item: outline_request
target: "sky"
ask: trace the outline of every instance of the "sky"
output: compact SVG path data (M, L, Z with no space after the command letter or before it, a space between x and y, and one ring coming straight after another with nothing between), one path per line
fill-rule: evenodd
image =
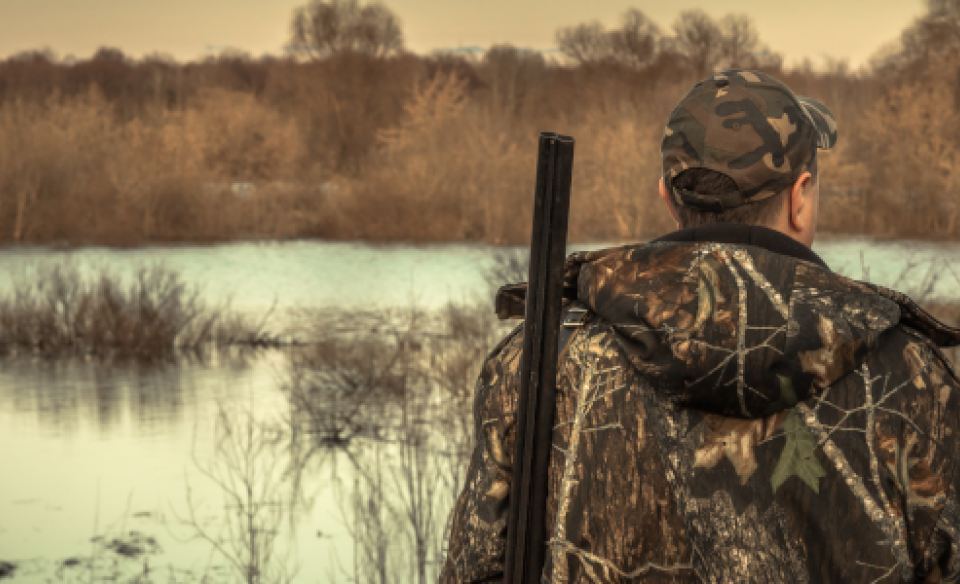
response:
M729 13L747 14L755 21L762 40L773 50L785 55L788 66L807 58L820 65L828 57L847 61L856 69L885 44L897 39L900 32L925 10L924 0L807 0L789 3L771 0L525 0L385 0L386 5L401 19L408 49L421 54L441 49L504 43L541 50L553 49L556 29L597 19L606 26L616 26L620 15L629 7L638 8L667 30L681 11L698 8L717 18ZM26 50L48 48L61 57L87 58L100 46L112 46L135 58L157 53L191 61L230 48L256 55L281 54L288 38L291 13L307 1L301 0L0 0L0 58Z

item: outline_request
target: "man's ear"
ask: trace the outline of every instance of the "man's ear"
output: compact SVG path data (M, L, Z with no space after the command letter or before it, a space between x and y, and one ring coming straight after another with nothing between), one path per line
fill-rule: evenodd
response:
M675 222L677 230L681 228L681 225L675 210L673 202L666 188L664 179L661 177L659 184L659 193L670 214Z
M803 232L810 220L809 213L811 202L806 195L807 188L812 182L812 176L809 172L805 172L800 175L791 188L789 195L788 209L789 215L789 223L793 230L799 232Z

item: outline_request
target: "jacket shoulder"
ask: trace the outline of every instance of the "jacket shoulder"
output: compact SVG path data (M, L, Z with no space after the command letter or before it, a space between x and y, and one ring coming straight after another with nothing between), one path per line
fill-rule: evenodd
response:
M938 524L959 489L957 468L960 457L960 434L956 422L960 417L960 381L953 366L929 335L901 322L887 332L858 369L836 384L829 393L814 400L820 411L807 419L829 430L823 437L825 447L832 441L836 449L823 448L824 454L845 479L864 488L851 490L865 512L863 529L878 528L895 544L890 547L902 570L924 576L938 563L933 544L938 538ZM841 459L845 452L847 457L846 465Z

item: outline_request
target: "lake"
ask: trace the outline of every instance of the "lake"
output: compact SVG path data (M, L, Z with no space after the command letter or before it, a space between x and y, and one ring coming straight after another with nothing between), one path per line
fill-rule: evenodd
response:
M383 424L346 447L331 433L304 428L291 413L291 356L285 351L263 351L174 364L99 363L92 360L21 357L0 362L0 560L17 564L11 582L84 581L139 577L140 581L236 581L237 575L216 546L238 558L246 552L236 545L237 533L256 534L273 547L275 555L260 560L263 580L281 581L296 570L296 582L345 582L374 566L370 553L381 553L383 565L401 565L410 545L406 527L419 520L433 539L420 571L405 563L393 582L413 582L433 577L442 559L441 538L449 506L464 471L461 450L470 440L445 426L442 435L407 422L443 401L431 380L415 413L399 405L377 404L376 416L405 423ZM202 289L206 302L261 316L272 308L271 325L278 331L291 322L294 309L308 308L331 314L350 309L436 309L451 300L468 304L490 302L485 273L493 264L494 248L472 245L389 246L304 241L122 250L93 248L65 251L37 248L0 251L0 295L18 278L29 278L40 263L65 259L87 270L103 267L127 277L145 264L161 263ZM879 242L862 239L823 239L814 248L835 271L860 279L866 265L872 281L924 296L925 278L936 277L925 299L960 302L960 245L910 242ZM237 480L255 471L263 491L253 503L231 498ZM429 449L412 452L396 437L422 431ZM434 486L406 482L412 467L428 469ZM239 509L259 513L266 523L242 525L233 520ZM431 511L410 503L425 492L432 500ZM248 440L256 442L260 458L246 460L242 453L254 450ZM602 245L579 245L571 249L596 249Z

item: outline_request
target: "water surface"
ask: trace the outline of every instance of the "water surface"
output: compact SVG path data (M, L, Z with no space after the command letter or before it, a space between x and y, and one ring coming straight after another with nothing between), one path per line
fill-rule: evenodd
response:
M101 575L119 564L127 574L162 573L165 581L195 581L202 573L224 581L232 579L223 561L212 559L211 546L201 541L179 541L191 533L179 521L186 511L186 488L190 484L202 518L214 527L225 511L221 490L199 472L198 466L210 461L215 449L214 430L219 407L253 412L258 420L274 420L290 414L282 388L287 362L282 352L263 352L243 360L157 365L106 365L91 361L20 358L0 361L0 560L19 563L13 582L80 581L90 576L61 562L90 556L97 549L93 538L139 533L156 541L158 548L135 559L99 554ZM39 262L69 260L89 271L100 266L128 276L147 263L162 263L203 289L204 299L215 305L229 300L235 309L259 315L275 305L275 321L281 323L291 309L306 307L333 312L355 308L438 307L449 301L489 302L489 286L483 274L493 264L493 248L467 245L407 246L371 246L351 243L291 242L280 243L117 250L98 248L64 251L37 248L0 251L0 294L9 289L15 277L29 277ZM356 468L345 454L330 453L310 459L301 488L308 502L296 509L295 534L281 540L300 569L298 582L333 582L348 579L361 560L345 523L351 508L350 488L357 483ZM960 301L960 245L824 239L814 248L834 270L860 280L865 264L873 281L917 295L931 269L939 278L928 299ZM393 459L399 454L387 446L374 455ZM597 249L601 245L579 245L572 249ZM374 456L368 447L360 456Z

